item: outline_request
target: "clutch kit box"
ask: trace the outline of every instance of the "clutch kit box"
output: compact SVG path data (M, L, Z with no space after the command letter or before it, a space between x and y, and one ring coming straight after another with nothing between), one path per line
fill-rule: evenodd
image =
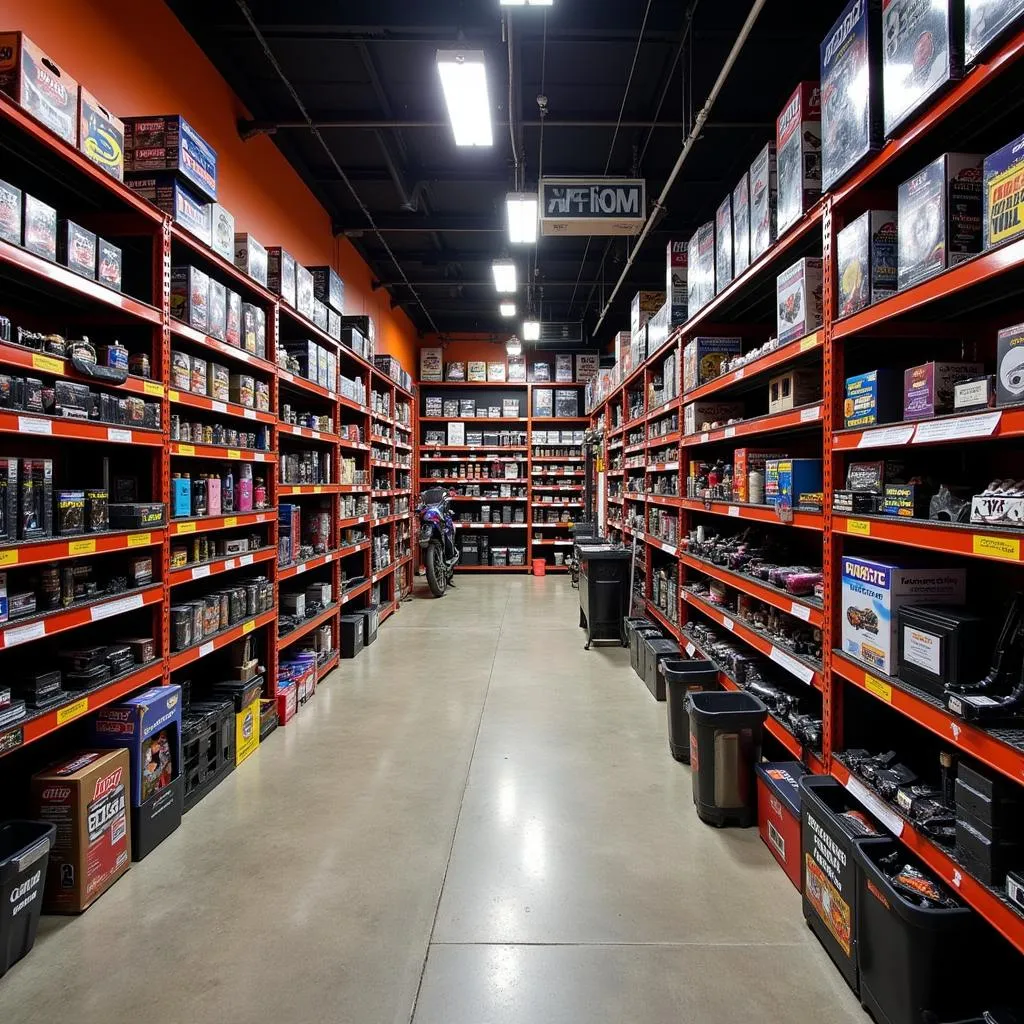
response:
M895 369L878 369L847 378L845 382L844 417L844 427L848 429L871 427L898 420L901 412L901 382Z
M901 291L920 282L979 253L982 246L982 186L983 158L976 154L948 153L940 156L898 187L898 286Z
M671 325L676 326L685 323L688 317L688 243L673 241L668 244L666 256L666 300L670 307Z
M744 173L740 181L732 192L732 233L733 267L735 277L739 277L750 264L750 180L748 171Z
M818 258L803 258L777 277L777 324L778 340L780 345L803 337L819 328L822 322L822 260Z
M1018 324L999 331L997 339L996 401L1001 406L1024 402L1024 324Z
M235 266L241 270L262 286L266 287L268 266L267 251L250 233L236 233L234 241L235 246L234 257Z
M733 251L733 226L732 197L730 192L717 208L715 224L715 286L716 294L724 290L732 282L734 274Z
M174 175L168 172L151 174L140 174L132 172L126 175L126 183L140 196L156 206L206 245L211 245L212 238L211 221L211 204L196 195Z
M958 0L883 0L883 56L884 131L889 136L926 103L929 98L950 81L962 76L963 4Z
M683 387L684 393L692 390L716 378L721 374L723 365L731 356L740 355L742 339L738 337L733 338L711 337L696 337L686 343L683 354Z
M975 61L985 49L1006 31L1011 24L1024 14L1024 0L965 0L965 60L969 64Z
M204 196L214 202L217 198L217 154L181 115L150 116L124 118L125 158L125 171L171 170L179 174Z
M749 171L750 191L750 260L755 262L777 239L777 214L778 194L776 145L769 141L754 160Z
M25 110L49 129L73 146L78 145L78 83L21 32L0 32L0 91L8 95Z
M778 186L778 204L777 229L780 236L791 226L821 197L821 121L820 90L817 82L805 81L799 85L777 119L776 126L776 139Z
M1024 211L1024 134L984 159L983 170L984 249L988 249L1006 243L1024 234L1022 215Z
M124 123L105 108L83 85L79 91L78 109L79 127L78 147L85 156L119 180L123 180L124 168Z
M314 266L307 268L313 276L314 290L314 297L335 310L339 315L344 313L344 283L334 269L328 266Z
M965 572L961 569L907 569L895 565L851 557L842 557L841 562L842 648L844 653L881 672L891 674L895 671L898 611L907 604L940 604L963 605L966 593Z
M870 152L880 147L882 139L881 96L881 29L879 17L882 0L850 0L820 46L822 157L822 188L827 191Z
M894 294L897 289L897 270L898 248L896 211L868 210L837 233L836 249L838 264L838 316L846 316Z
M268 288L276 294L280 295L283 301L294 309L296 305L296 264L293 256L281 247L277 246L268 248L267 252L268 266Z
M231 263L234 258L235 217L224 207L218 202L210 205L211 223L211 246L214 251Z

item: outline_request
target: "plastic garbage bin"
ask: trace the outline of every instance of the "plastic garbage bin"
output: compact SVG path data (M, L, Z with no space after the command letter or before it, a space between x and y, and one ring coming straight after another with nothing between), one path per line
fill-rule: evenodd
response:
M742 691L689 692L693 798L698 815L705 823L718 827L749 827L757 822L755 767L761 756L763 724L768 709L756 696Z
M646 638L660 638L664 636L658 626L650 625L637 627L634 632L634 642L630 650L631 663L634 671L642 679L645 673L646 653Z
M655 627L654 623L645 617L625 616L623 620L624 631L627 637L628 644L631 650L636 640L635 632L637 628L646 627Z
M667 658L661 661L661 673L664 678L667 703L668 736L670 751L674 759L685 764L690 764L690 728L688 694L692 691L716 690L718 686L718 672L713 664L706 660L687 660L675 658Z
M31 821L10 821L0 825L0 977L31 950L35 940L40 917L49 856L55 833L55 826L46 823Z
M648 649L646 653L644 680L647 687L656 700L661 701L666 700L664 675L659 671L659 666L665 658L678 658L680 651L679 645L676 641L669 639L651 639L647 640Z

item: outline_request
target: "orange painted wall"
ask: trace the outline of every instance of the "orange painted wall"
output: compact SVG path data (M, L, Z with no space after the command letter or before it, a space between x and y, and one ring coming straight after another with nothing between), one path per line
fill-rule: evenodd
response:
M417 331L401 310L391 311L387 292L371 290L372 273L346 238L332 238L330 217L268 137L259 137L243 143L236 130L237 120L250 114L162 0L43 0L34 4L19 0L0 0L0 30L21 30L117 115L182 113L218 153L218 191L221 202L235 215L237 230L251 232L265 245L283 245L304 265L333 263L346 284L346 313L372 315L376 320L378 350L395 355L414 376L418 367Z

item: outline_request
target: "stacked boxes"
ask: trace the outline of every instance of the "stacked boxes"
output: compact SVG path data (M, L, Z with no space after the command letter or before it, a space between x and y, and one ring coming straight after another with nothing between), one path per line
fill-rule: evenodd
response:
M666 300L670 308L670 325L675 326L685 323L688 317L688 243L673 241L668 244L666 256ZM617 351L616 360L620 357Z
M754 160L749 171L750 187L750 258L752 262L758 259L777 239L777 211L778 195L776 146L774 142L768 142Z
M688 392L720 376L722 372L723 364L732 356L738 355L741 350L741 338L698 337L692 339L685 345L683 355L683 392Z
M795 224L821 195L821 133L820 90L817 82L803 82L797 88L777 119L776 132L776 145L778 168L778 232L781 236L788 228Z
M217 198L217 154L181 115L130 117L124 119L125 172L173 171L182 178L200 195L214 202Z

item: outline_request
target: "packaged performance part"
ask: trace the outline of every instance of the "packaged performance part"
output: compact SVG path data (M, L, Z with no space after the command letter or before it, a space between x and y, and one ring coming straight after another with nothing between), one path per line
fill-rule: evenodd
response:
M333 309L340 315L344 313L344 283L336 272L330 266L313 266L307 268L312 275L314 288L314 297Z
M78 147L85 156L119 180L123 180L124 166L124 123L107 110L83 85L79 91L78 109L79 129Z
M225 285L211 277L209 281L209 323L207 331L210 337L223 341L227 340L226 330L227 326L227 291Z
M209 324L209 277L197 268L190 266L171 267L171 315L198 330L207 332Z
M774 142L768 142L754 160L749 171L750 187L750 260L755 262L777 239L777 207L778 193L776 147Z
M123 262L122 251L119 247L100 237L97 241L97 279L101 284L120 292L122 288L122 270Z
M160 209L191 234L208 246L211 242L211 204L191 190L171 172L142 174L131 172L126 175L126 183L139 195Z
M883 62L884 128L886 135L890 135L944 85L962 76L962 41L963 37L962 4L957 0L883 0Z
M882 138L881 99L881 36L879 14L882 0L850 0L820 46L822 159L821 182L822 190L828 190L870 152L880 146Z
M982 245L982 156L975 154L948 153L939 157L898 188L898 239L899 243L898 288L902 290L961 262L980 252Z
M234 259L235 266L241 270L262 286L266 287L268 266L267 251L250 233L236 233Z
M211 239L210 244L214 251L232 263L234 256L235 219L232 214L219 203L212 203L210 207L211 229Z
M55 209L26 193L24 194L23 209L24 220L23 229L23 244L25 249L48 260L55 261L57 257L57 213Z
M750 264L750 180L748 172L744 172L743 176L733 191L732 196L733 260L734 276L739 277Z
M22 191L5 181L0 180L0 239L20 246L22 239Z
M734 276L733 253L733 229L732 196L730 192L717 208L715 224L715 294L724 290L731 282Z
M276 294L280 295L283 301L294 308L296 304L296 287L295 262L294 257L280 246L268 247L267 253L268 261L268 288Z
M1002 406L1024 402L1024 324L1019 324L1001 330L997 337L996 396L998 405Z
M968 64L973 63L989 45L997 39L1010 25L1024 14L1024 0L965 0L965 59Z
M226 342L235 347L241 347L242 307L240 295L230 289L226 289L227 307L225 338Z
M215 150L179 115L129 117L124 119L125 145L125 171L140 171L172 170L179 174L204 196L213 201L217 200L217 156Z
M96 273L97 243L96 235L70 220L62 220L59 225L58 242L58 260L75 273L90 279L95 279Z
M296 285L296 310L312 322L313 316L314 284L312 272L297 262L295 267Z
M266 331L264 310L260 307L252 304L243 302L241 306L242 326L242 348L249 352L261 357L265 356Z
M822 324L822 271L823 261L819 258L803 258L777 277L777 337L780 345L803 337L815 331Z
M0 32L0 91L8 95L25 110L53 132L73 146L78 144L78 121L77 117L78 83L21 32Z
M895 211L870 210L866 212L837 233L836 251L838 267L838 316L846 316L895 293L897 289L897 216Z
M716 268L715 227L714 222L708 222L697 229L696 265L690 263L689 274L696 274L699 295L697 308L701 308L711 301L716 293Z
M666 255L666 300L670 307L671 324L675 326L686 322L688 315L688 248L687 243L676 241L668 243Z
M799 85L777 119L776 138L778 185L778 204L777 229L780 236L802 216L821 196L821 126L820 93L818 83L807 81Z
M1006 243L1024 234L1024 226L1021 216L1024 211L1024 134L984 159L983 169L984 185L983 198L984 220L984 249L988 249Z

